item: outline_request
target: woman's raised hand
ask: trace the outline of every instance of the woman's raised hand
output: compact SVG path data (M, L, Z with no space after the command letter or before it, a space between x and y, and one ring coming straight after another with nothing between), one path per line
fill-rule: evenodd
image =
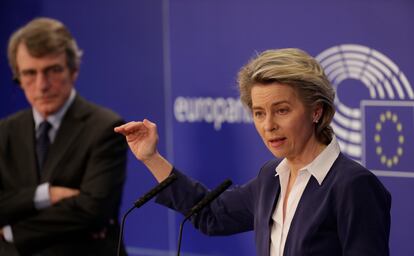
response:
M129 122L125 124L114 128L115 132L123 134L126 138L128 144L130 148L136 157L140 160L144 162L150 159L156 154L158 153L157 150L158 136L156 124L145 119L142 121L135 121Z

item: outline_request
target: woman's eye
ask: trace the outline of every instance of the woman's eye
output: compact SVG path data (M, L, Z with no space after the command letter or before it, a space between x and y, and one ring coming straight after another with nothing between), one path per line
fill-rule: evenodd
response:
M264 115L263 112L257 111L258 112L254 112L254 116L257 118L262 117Z
M285 114L289 112L289 109L287 108L280 108L282 109L278 109L277 112L279 114Z

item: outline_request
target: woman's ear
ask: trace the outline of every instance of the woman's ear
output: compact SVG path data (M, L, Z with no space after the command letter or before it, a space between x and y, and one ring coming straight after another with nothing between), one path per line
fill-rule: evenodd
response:
M315 107L313 111L313 114L312 119L314 123L318 123L321 117L322 117L323 111L323 105L320 103L318 103Z

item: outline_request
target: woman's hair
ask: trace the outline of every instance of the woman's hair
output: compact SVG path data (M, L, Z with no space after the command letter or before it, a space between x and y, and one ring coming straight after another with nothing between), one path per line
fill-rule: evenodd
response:
M67 28L59 21L49 18L36 18L12 34L12 35L9 41L8 50L8 56L9 64L13 72L14 78L18 78L19 74L18 68L16 60L17 50L20 44L23 43L27 48L30 54L35 57L43 57L48 55L59 54L64 52L66 53L68 69L73 72L79 69L82 53L82 52L78 47L76 42Z
M332 139L333 131L330 125L335 112L334 103L335 92L332 86L319 63L307 53L299 49L291 48L285 48L287 49L268 50L261 53L256 57L250 60L246 65L242 67L238 75L238 81L241 101L245 105L252 111L252 104L251 91L253 86L258 85L269 85L275 83L285 84L293 87L298 93L305 106L312 108L320 104L323 108L322 115L316 125L316 137L321 143L328 144Z

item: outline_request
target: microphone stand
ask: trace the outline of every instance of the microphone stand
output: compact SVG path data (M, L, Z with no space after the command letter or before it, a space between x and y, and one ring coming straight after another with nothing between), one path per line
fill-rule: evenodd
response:
M230 186L231 186L232 182L231 180L227 179L221 184L219 186L209 193L201 200L194 206L188 211L180 225L179 236L178 241L177 252L177 256L180 256L180 252L182 237L183 227L186 221L192 216L196 214L201 210L207 205L210 203L222 193Z
M135 205L129 209L123 216L121 223L119 238L118 243L117 256L118 256L122 255L120 254L122 245L123 234L124 226L127 215L128 215L135 209Z
M134 201L134 206L129 209L124 215L122 219L118 243L117 256L120 256L123 234L124 226L127 215L132 212L135 208L139 208L151 199L156 195L167 187L173 182L177 179L177 174L173 173L163 181L156 186L135 202Z
M191 216L188 216L184 218L180 225L179 234L178 242L177 251L177 256L180 256L180 252L182 239L183 227L185 223Z

